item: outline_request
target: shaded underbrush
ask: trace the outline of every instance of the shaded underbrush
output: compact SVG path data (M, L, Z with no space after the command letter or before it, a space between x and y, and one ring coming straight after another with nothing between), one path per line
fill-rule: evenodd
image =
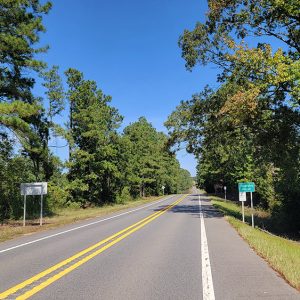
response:
M298 241L300 241L300 232L291 232L285 231L284 220L281 219L275 214L272 215L269 211L258 208L254 208L254 222L255 226L261 229L280 236ZM237 219L242 220L242 211L241 202L235 201L226 201L220 197L214 196L209 196L212 200L214 206L224 213L226 215L231 216ZM251 225L251 208L245 204L245 222Z

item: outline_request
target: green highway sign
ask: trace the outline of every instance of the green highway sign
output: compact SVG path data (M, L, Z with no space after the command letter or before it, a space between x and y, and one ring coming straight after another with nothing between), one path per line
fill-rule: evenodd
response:
M255 186L254 182L246 182L244 183L240 183L238 184L239 192L255 192Z

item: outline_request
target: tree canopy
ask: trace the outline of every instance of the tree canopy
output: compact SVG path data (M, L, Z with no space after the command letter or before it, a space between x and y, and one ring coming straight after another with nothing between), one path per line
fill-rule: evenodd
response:
M167 143L168 137L154 128L144 117L127 126L122 133L120 129L123 118L117 109L111 105L111 97L103 92L95 81L86 79L83 73L73 68L69 68L61 76L59 66L48 66L38 58L42 52L46 54L48 46L40 46L40 35L46 31L42 19L50 10L53 5L49 2L42 3L38 0L0 0L0 175L0 222L9 219L19 219L22 215L22 203L19 190L21 182L48 181L48 194L45 207L47 214L61 207L86 207L92 205L101 205L109 203L120 203L144 196L161 195L164 184L166 193L186 192L193 184L189 172L181 169L178 161ZM55 155L53 141L58 138L65 140L69 150L69 158L64 163ZM28 198L27 208L31 217L37 216L39 208ZM36 94L36 80L42 86L44 93ZM59 115L65 116L65 124L56 122Z
M212 63L218 66L220 71L218 77L219 87L215 89L208 88L186 101L182 101L166 122L171 137L170 144L186 142L188 151L194 153L198 159L198 185L212 191L215 184L227 185L234 198L237 194L237 181L255 181L257 188L255 203L271 210L273 216L277 221L276 230L288 230L296 232L300 229L299 150L299 126L300 72L299 58L300 40L300 1L250 0L243 1L237 0L222 1L218 0L210 0L206 23L197 23L193 30L185 30L179 40L187 70L192 70L197 64L204 65Z

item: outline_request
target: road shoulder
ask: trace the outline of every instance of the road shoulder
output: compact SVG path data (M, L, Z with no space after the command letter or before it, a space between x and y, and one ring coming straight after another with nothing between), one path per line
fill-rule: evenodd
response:
M263 299L267 298L272 299L300 299L300 294L280 277L262 258L258 256L242 238L238 234L225 219L211 204L208 196L202 195L202 207L206 225L208 244L210 250L212 270L216 299Z

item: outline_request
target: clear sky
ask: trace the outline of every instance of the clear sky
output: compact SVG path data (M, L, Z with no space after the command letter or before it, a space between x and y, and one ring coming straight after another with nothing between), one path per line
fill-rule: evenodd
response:
M141 116L145 116L159 131L166 131L163 125L168 116L182 100L188 99L193 94L200 91L207 83L216 87L216 74L217 70L210 67L202 68L198 67L192 72L186 71L178 44L178 38L185 28L192 29L197 21L204 21L207 4L205 0L153 0L149 1L131 0L112 0L108 1L100 0L52 0L53 8L48 16L43 20L48 31L40 37L42 44L50 44L50 49L43 59L50 65L59 65L61 72L70 67L78 69L84 73L85 78L95 80L104 93L112 96L112 105L116 107L124 117L124 126L137 120ZM196 164L195 159L184 151L180 151L177 155L182 167L188 169L194 176ZM63 148L58 155L64 157Z

